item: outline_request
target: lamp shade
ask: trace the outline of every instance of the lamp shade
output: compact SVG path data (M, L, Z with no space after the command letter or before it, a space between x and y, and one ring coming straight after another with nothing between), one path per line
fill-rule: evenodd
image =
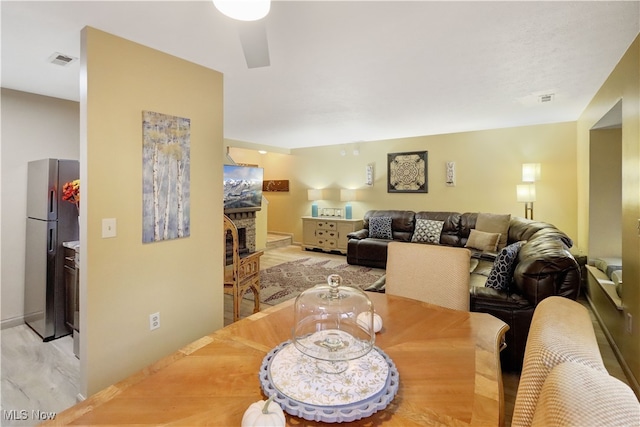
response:
M316 189L308 189L308 200L312 201L321 200L322 198L322 190Z
M270 0L213 0L215 7L223 14L233 19L244 21L254 21L264 18L269 13L270 7Z
M345 201L347 202L356 200L356 190L350 189L341 189L340 192L340 199L341 201Z
M536 198L535 185L533 184L522 184L517 186L517 202L535 202Z
M540 163L527 163L522 165L522 182L534 182L540 178Z

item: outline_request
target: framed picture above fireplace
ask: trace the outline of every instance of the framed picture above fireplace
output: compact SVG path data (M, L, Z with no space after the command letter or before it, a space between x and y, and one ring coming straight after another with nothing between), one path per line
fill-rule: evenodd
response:
M263 168L237 165L224 165L223 179L224 191L224 209L225 213L251 212L261 210L263 179Z

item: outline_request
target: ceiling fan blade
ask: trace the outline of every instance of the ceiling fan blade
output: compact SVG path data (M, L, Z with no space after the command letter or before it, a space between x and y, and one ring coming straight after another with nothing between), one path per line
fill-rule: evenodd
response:
M248 68L256 68L269 66L270 62L268 44L265 24L263 20L257 20L259 21L238 22L238 29L240 40L244 53Z

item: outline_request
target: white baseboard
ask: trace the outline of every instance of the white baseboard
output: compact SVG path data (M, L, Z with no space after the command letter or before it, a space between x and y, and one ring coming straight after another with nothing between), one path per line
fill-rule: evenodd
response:
M24 317L22 316L18 316L20 317L16 317L0 321L0 329L2 330L25 324Z

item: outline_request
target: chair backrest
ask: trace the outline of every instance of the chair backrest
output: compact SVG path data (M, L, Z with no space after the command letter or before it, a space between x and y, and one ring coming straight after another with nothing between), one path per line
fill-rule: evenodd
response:
M231 268L234 272L230 275L225 273L225 285L233 284L237 284L239 274L238 270L240 262L239 251L239 240L237 227L235 225L228 216L224 215L224 229L223 233L224 239L225 256L223 258L223 268ZM232 252L231 267L227 267L227 257L226 253L229 233L231 235L232 247Z
M515 401L511 426L516 427L529 427L532 422L542 387L551 370L558 364L569 361L603 372L607 372L600 353L591 318L589 312L581 303L559 296L551 296L540 302L535 309L527 339L522 370Z
M412 243L390 242L388 246L388 257L386 271L386 293L415 299L445 307L460 310L469 311L470 253L469 249L437 245Z
M564 362L553 367L543 384L532 421L532 427L562 426L640 426L640 404L632 390L628 385L611 376L607 372L574 362Z

